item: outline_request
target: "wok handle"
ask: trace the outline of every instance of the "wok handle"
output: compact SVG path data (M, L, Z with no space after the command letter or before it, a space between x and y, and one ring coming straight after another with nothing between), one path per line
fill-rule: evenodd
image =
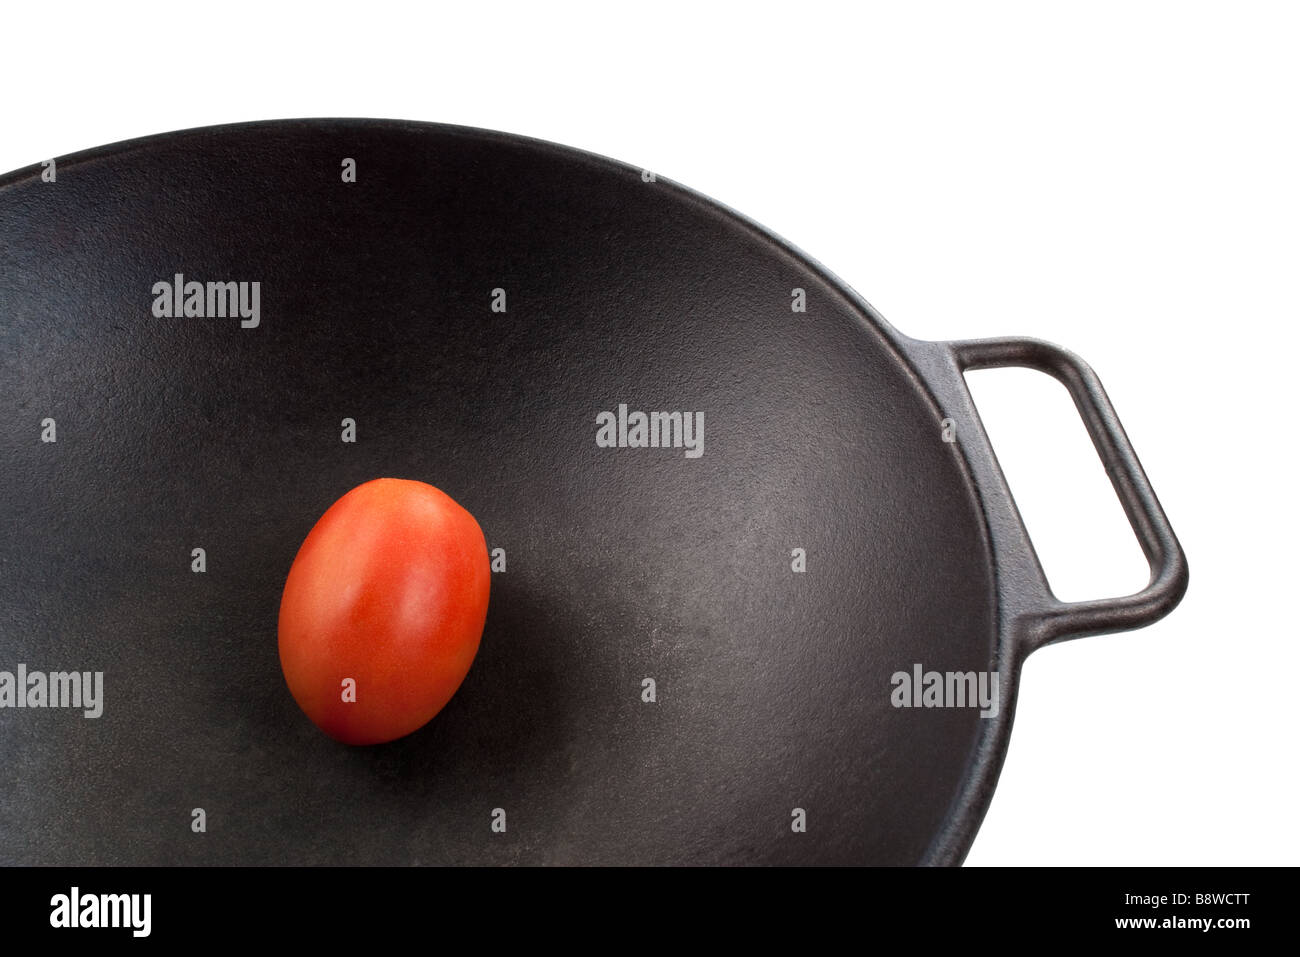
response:
M1035 646L1069 638L1127 630L1147 625L1163 617L1177 605L1186 591L1189 575L1186 557L1096 373L1078 356L1054 344L1030 338L1010 337L949 342L960 371L1004 367L1025 367L1052 375L1066 387L1085 425L1151 568L1150 582L1138 592L1118 598L1063 603L1048 592L1046 608L1034 614L1031 642Z

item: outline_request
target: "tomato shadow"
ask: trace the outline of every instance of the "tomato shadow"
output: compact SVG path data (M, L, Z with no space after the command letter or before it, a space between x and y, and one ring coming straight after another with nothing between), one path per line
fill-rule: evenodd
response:
M494 576L489 612L478 653L468 676L447 706L425 727L397 741L370 747L337 746L350 771L348 784L354 798L362 798L357 771L369 780L364 793L387 813L400 814L414 825L431 815L447 822L461 821L468 830L487 835L491 810L504 806L527 807L531 813L545 812L541 805L556 799L555 780L565 776L567 747L575 737L575 676L581 675L580 643L570 611L555 600L530 589L524 577Z

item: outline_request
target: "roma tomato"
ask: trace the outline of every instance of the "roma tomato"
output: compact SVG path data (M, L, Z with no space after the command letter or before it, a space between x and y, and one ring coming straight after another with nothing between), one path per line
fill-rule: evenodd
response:
M280 662L291 693L306 715L330 736L350 744L371 744L393 740L421 728L447 704L469 671L480 642L488 608L490 567L484 535L472 515L442 491L419 481L380 478L355 487L326 511L304 540L288 574L279 611L278 634Z

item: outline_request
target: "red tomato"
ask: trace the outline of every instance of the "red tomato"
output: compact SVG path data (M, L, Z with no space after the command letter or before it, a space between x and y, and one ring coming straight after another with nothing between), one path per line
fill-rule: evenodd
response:
M485 537L473 516L442 491L419 481L383 478L357 486L329 508L306 537L289 572L279 609L279 656L290 691L307 716L330 736L352 745L391 741L421 728L445 706L465 678L477 652L487 614L490 569Z

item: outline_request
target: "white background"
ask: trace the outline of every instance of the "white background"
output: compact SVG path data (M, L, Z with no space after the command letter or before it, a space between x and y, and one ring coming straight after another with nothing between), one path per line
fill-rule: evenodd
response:
M283 11L266 2L208 7L28 4L6 8L0 54L4 93L0 170L139 135L223 122L306 116L372 116L458 123L536 136L612 156L689 185L766 224L836 272L908 335L929 339L1025 334L1056 341L1080 353L1100 373L1190 558L1191 590L1167 620L1137 633L1078 640L1042 650L1027 663L1009 759L969 864L1297 864L1297 730L1300 666L1295 619L1297 267L1300 239L1300 9L1280 3L1156 3L640 4L395 6L369 2ZM1144 583L1145 566L1063 389L1037 373L981 372L972 386L1054 586L1064 599L1120 594Z

